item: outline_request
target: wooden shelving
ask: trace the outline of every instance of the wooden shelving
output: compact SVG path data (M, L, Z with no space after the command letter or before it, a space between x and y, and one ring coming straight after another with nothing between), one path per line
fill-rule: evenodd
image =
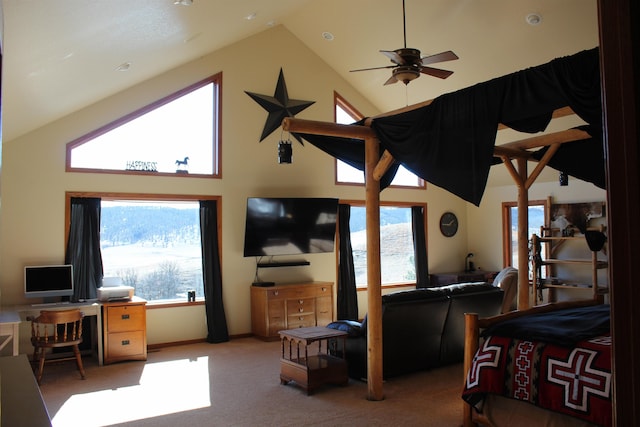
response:
M532 279L534 294L534 300L538 305L543 299L542 289L549 289L549 303L556 300L556 289L568 290L591 289L593 298L602 300L604 294L608 293L608 287L599 285L598 274L599 270L608 268L608 262L598 259L598 251L591 251L583 234L575 235L575 230L569 230L571 235L557 236L560 230L547 227L541 227L541 235L533 234L531 238ZM559 278L556 273L558 266L589 267L591 270L591 281L586 283L582 281L574 281L567 277ZM570 241L585 241L585 258L560 258L559 254L562 247ZM547 266L546 277L542 278L542 270ZM547 256L543 258L542 245L545 246ZM593 230L604 232L603 226Z

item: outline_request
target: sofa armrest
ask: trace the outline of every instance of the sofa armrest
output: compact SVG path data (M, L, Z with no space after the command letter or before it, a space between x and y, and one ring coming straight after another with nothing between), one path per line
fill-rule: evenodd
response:
M349 337L359 337L364 335L364 330L361 323L356 321L348 320L340 320L329 323L326 328L347 332Z

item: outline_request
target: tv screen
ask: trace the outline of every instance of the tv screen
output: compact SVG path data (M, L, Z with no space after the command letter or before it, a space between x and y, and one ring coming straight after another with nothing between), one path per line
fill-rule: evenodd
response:
M247 203L244 248L244 256L296 255L301 254L332 252L334 248L338 203L338 199L328 198L248 198Z
M74 291L73 280L73 269L72 265L48 265L44 266L25 266L24 271L24 289L25 297L30 298L44 298L49 300L53 297L72 296Z

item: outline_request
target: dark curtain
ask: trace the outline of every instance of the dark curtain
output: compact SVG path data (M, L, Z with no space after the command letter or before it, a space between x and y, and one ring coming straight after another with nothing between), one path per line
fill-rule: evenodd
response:
M414 247L414 257L416 276L416 288L425 288L430 286L428 268L428 259L426 245L424 221L425 218L424 207L420 206L414 206L411 208L412 218L412 227Z
M593 128L591 135L597 142L588 147L582 145L575 156L568 158L568 163L586 163L603 157L602 132L602 115L598 47L555 59L545 64L519 71L435 98L431 104L411 111L375 119L371 126L380 141L380 153L387 149L399 163L418 176L478 206L483 195L490 167L494 164L493 153L498 124L502 123L516 130L533 133L545 130L555 109L568 106ZM360 140L302 135L312 144L335 157L363 170L359 165L364 163L364 143ZM595 183L603 176L604 162L596 161L593 178L591 173L581 179ZM553 168L569 171L564 165L555 164ZM385 186L381 180L381 189Z
M65 263L73 265L74 294L71 301L97 299L97 288L102 286L103 272L103 267L100 246L100 228L101 198L71 198L70 205L70 226L65 259Z
M351 243L349 222L350 218L350 205L346 204L339 204L338 228L339 234L339 255L337 301L337 320L358 320L358 310L356 286L353 256Z
M219 343L229 341L226 319L223 303L222 292L222 284L220 260L220 255L218 243L218 225L217 200L200 201L200 218L203 280L204 288L206 317L208 330L207 341L211 343Z

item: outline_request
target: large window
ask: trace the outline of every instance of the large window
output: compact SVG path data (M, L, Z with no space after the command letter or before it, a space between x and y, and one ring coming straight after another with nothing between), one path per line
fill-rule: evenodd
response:
M101 197L100 243L105 278L119 278L123 284L135 287L135 295L152 302L187 302L187 291L194 290L198 299L203 297L202 255L200 235L199 200L213 198L208 196L173 196L122 194L116 195L111 194ZM97 197L94 195L75 195L71 197Z
M335 122L339 124L351 124L363 118L363 116L343 98L335 92L334 96L335 112ZM336 182L344 184L364 184L364 173L357 169L336 158ZM400 166L390 186L398 187L425 188L425 182L414 174L402 166Z
M132 113L106 126L67 144L67 171L80 171L139 174L155 174L187 176L219 176L219 157L220 87L221 75L218 74L167 97L153 104Z
M412 205L406 204L381 202L380 211L380 247L381 269L381 284L386 285L392 285L415 284L416 279L411 210ZM366 211L364 203L350 202L351 208L350 221L351 239L356 279L356 286L361 287L367 287L367 249L366 226Z

